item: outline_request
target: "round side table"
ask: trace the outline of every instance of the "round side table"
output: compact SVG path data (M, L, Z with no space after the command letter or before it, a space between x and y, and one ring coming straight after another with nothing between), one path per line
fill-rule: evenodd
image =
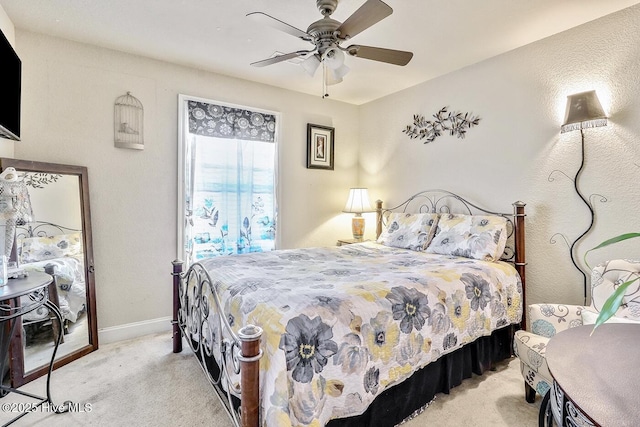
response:
M62 316L57 306L49 301L47 289L48 285L52 283L53 279L51 275L39 272L30 272L28 276L20 279L9 279L5 286L0 287L0 372L4 372L5 366L10 348L11 341L19 318L25 314L44 306L55 315L62 331ZM46 388L46 397L37 396L5 385L0 383L0 398L12 392L38 400L35 404L31 405L31 410L41 406L45 403L49 403L54 406L50 391L50 379L56 353L62 337L62 333L58 333L48 370ZM66 412L69 408L70 400L66 402L54 411L58 413ZM11 424L30 412L23 412L2 426L4 427ZM21 305L19 298L27 295L30 301Z
M635 427L640 425L640 407L637 396L638 385L640 381L640 365L637 358L640 353L640 324L605 324L598 327L592 335L593 325L581 326L564 331L551 338L546 348L546 359L554 381L551 389L547 407L541 407L541 411L545 411L547 422L553 418L559 426L602 426Z

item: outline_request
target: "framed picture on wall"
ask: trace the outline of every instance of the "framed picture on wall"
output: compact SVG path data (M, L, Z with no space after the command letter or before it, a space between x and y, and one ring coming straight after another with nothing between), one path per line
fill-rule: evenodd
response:
M314 169L323 169L334 170L334 146L335 128L312 124L308 124L307 127L307 168Z

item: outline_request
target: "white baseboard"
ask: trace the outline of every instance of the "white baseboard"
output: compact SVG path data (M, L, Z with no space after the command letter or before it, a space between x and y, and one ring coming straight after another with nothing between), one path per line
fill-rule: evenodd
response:
M124 340L131 339L150 334L162 332L171 332L172 330L171 317L165 317L161 318L126 324L113 327L102 328L98 330L98 336L99 344L101 345Z

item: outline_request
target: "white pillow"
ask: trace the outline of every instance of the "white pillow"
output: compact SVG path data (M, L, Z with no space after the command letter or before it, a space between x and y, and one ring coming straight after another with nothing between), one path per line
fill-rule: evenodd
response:
M583 325L590 325L595 324L596 320L600 313L594 311L583 309L581 314ZM640 324L640 320L636 320L622 317L613 316L604 323L625 323Z

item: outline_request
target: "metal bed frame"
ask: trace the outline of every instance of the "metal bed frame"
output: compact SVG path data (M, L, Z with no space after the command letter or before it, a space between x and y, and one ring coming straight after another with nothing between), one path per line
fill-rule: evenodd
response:
M173 290L173 353L182 352L182 336L186 339L235 426L252 427L260 425L259 364L262 353L260 341L263 331L258 325L245 325L235 333L223 311L221 299L217 292L216 283L200 263L193 263L185 273L182 261L176 260L172 262ZM445 190L436 189L421 191L393 208L383 208L380 199L376 203L376 236L380 235L389 213L393 212L452 213L497 215L507 219L508 237L507 244L501 260L512 263L520 276L522 284L522 306L526 308L525 275L525 203L520 201L513 203L513 213L505 213L484 209L456 194ZM229 376L231 371L241 376L240 384L233 384ZM216 341L215 333L210 326L210 318L219 332L221 339ZM524 309L519 327L525 328L526 323ZM214 358L214 347L222 356L218 362ZM191 293L187 291L189 282L195 284Z

